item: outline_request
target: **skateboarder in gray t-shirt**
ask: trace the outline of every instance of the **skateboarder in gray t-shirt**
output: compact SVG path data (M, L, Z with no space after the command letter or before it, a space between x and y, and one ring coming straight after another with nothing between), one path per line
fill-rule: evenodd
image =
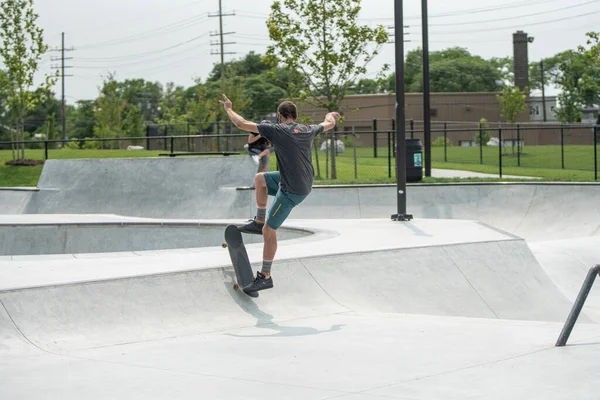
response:
M277 249L276 232L295 206L299 205L311 192L314 176L311 150L313 141L318 134L332 129L341 115L336 112L328 113L320 125L308 125L296 123L298 116L295 104L287 100L280 104L277 113L279 124L258 124L248 121L233 111L231 102L223 93L223 100L218 100L224 107L229 117L236 127L269 140L273 145L278 158L279 171L256 174L254 182L256 193L257 214L252 222L238 228L242 233L263 234L264 241L262 269L252 283L243 289L246 294L274 287L270 269ZM267 215L268 195L276 197Z

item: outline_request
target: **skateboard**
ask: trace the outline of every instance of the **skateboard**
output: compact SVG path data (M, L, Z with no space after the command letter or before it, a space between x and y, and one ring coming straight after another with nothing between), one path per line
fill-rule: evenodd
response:
M225 241L221 246L228 249L232 263L236 276L236 282L233 287L235 291L244 287L253 281L254 277L250 261L243 241L242 234L238 229L236 225L228 225L226 228L224 233ZM254 297L258 297L259 293L251 293L247 296Z

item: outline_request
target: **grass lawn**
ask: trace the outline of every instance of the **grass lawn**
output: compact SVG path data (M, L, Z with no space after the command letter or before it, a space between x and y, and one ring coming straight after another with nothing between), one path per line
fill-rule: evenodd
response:
M34 187L36 186L43 167L42 165L34 166L20 166L16 167L12 166L0 165L0 187Z
M561 146L545 146L527 147L519 157L509 148L504 149L503 159L503 175L538 177L547 181L594 181L594 146L573 146L564 147L565 169L561 169ZM337 180L333 181L329 178L326 168L327 161L324 153L318 153L319 169L313 151L313 164L320 173L316 178L315 184L370 184L395 183L395 160L392 156L390 171L387 147L378 148L378 158L373 158L373 147L356 148L357 163L355 176L354 149L348 148L336 157ZM483 147L483 164L480 164L480 147L465 147L451 146L446 149L446 155L443 147L432 147L432 168L439 169L461 170L491 174L498 174L498 148ZM12 159L12 151L0 151L0 187L36 186L42 167L10 167L3 164ZM162 151L95 150L71 149L49 150L49 159L158 157ZM486 178L459 179L455 178L426 178L421 182L490 181L505 181L510 179ZM44 160L44 151L39 149L25 151L25 159ZM271 157L271 170L276 170L276 157ZM521 167L517 166L519 160Z

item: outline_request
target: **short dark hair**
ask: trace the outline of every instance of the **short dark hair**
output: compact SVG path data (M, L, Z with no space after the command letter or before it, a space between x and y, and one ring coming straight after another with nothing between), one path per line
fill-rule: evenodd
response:
M284 101L279 105L278 109L278 113L284 118L290 118L297 119L298 115L297 114L297 108L295 104L290 101Z

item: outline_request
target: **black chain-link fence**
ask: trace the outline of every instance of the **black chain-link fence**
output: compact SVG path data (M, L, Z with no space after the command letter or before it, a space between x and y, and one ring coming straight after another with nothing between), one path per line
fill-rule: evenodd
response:
M600 139L600 126L579 124L573 125L553 125L434 122L431 127L431 176L436 178L501 177L539 178L558 181L590 181L598 179L598 143ZM248 133L240 131L229 123L213 124L207 130L206 124L148 125L146 137L126 138L104 138L53 140L30 140L22 142L0 142L0 160L2 164L15 158L32 160L89 158L154 157L200 156L208 155L248 156L247 147ZM317 181L373 183L396 182L396 128L394 119L371 120L348 120L337 126L335 132L324 133L314 141L313 162ZM423 125L421 121L407 121L406 128L408 181L420 181L425 174L426 151ZM271 170L277 169L276 154L271 159Z

